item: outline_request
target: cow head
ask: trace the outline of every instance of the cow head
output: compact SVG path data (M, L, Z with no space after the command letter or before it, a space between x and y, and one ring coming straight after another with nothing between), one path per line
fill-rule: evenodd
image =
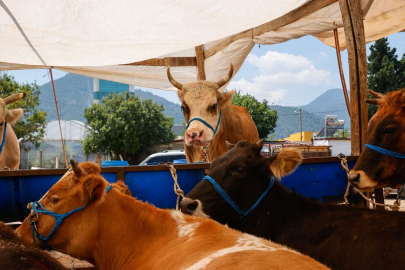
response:
M367 100L367 103L378 105L378 109L374 116L370 119L368 126L368 133L367 144L373 145L399 153L405 154L405 89L403 89L383 95L370 90L368 91L376 98ZM357 162L349 175L349 180L359 191L370 191L375 188L390 187L399 187L405 180L405 160L384 155L365 147Z
M214 159L210 166L210 175L216 182L230 197L238 206L244 212L252 206L266 189L272 176L274 176L278 179L293 172L297 166L301 163L301 155L298 150L285 148L278 155L267 158L263 157L260 153L263 144L263 140L252 144L246 141L239 141L236 146L229 145L230 150L226 153ZM218 193L209 181L203 180L194 187L181 202L181 209L183 213L197 216L210 217L222 223L227 223L231 224L239 220L239 215Z
M219 127L220 124L219 119L222 108L227 105L234 93L234 91L220 93L218 90L232 78L233 70L233 65L231 64L229 72L227 76L218 82L212 81L203 81L203 80L181 84L174 80L170 73L170 67L167 68L167 75L171 84L177 88L177 92L182 104L181 106L185 119L188 124L191 119L199 118L209 124L214 130ZM186 145L207 146L213 139L215 134L213 130L201 121L192 121L189 125L185 133L185 141Z
M3 99L0 98L0 144L3 139L3 134L5 126L5 123L10 123L8 124L14 125L21 117L24 111L20 108L15 109L11 110L8 110L6 106L12 103L22 99L25 97L25 93L18 93L20 94L15 94L7 97Z
M83 210L74 213L63 220L62 224L58 227L53 235L47 242L48 245L55 249L74 256L76 254L86 254L86 250L78 250L77 246L85 249L97 236L90 220L96 219L90 208L98 206L104 199L106 189L109 184L100 174L100 168L98 165L88 162L79 165L75 161L71 160L71 167L59 181L53 186L49 190L39 201L44 208L55 213L64 214L81 207L84 206ZM33 237L31 229L30 220L31 215L37 220L36 226L39 234L45 237L49 235L54 227L56 221L51 215L39 213L37 217L31 213L16 231L26 244L33 244ZM35 236L37 245L44 248L44 246L39 239Z

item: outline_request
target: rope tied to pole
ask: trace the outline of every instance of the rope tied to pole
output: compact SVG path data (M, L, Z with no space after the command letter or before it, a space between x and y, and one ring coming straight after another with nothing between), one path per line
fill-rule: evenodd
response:
M174 181L174 192L177 196L176 205L176 210L179 211L180 199L181 198L179 197L184 198L184 192L180 187L178 183L178 179L177 172L173 164L171 163L165 163L166 167L168 167L172 177Z
M372 204L374 207L377 206L383 206L388 208L393 211L398 211L400 207L401 203L401 200L400 191L398 191L397 198L393 205L385 204L383 204L375 202L369 198L366 197L362 192L358 192L367 202ZM346 171L347 177L349 176L350 171L348 167L346 156L344 154L340 153L338 156L339 160L340 158L342 168ZM345 194L344 195L344 199L346 204L348 204L348 200L347 199L349 192L350 184L349 180L347 185Z

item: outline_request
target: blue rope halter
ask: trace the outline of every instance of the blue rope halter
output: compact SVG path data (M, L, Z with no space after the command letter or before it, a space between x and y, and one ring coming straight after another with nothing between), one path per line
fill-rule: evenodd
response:
M222 188L218 185L213 178L207 175L203 179L203 180L207 180L212 184L214 188L225 201L229 203L234 210L240 215L240 220L241 220L253 210L260 202L263 199L274 184L274 177L273 175L271 179L269 185L259 198L247 211L243 212L237 205Z
M186 127L186 131L187 130L191 123L191 122L195 121L199 121L206 125L209 128L213 131L214 135L217 133L221 120L222 115L222 111L220 109L220 113L216 128L215 127L215 131L214 129L209 123L204 120L200 118L194 118L189 121Z
M400 153L396 152L380 147L374 145L366 144L365 145L366 147L379 153L384 155L393 157L401 159L405 159L405 154Z
M3 135L3 140L0 146L0 154L2 153L6 140L7 123L8 122L5 122L4 130Z
M45 242L50 239L52 237L56 230L62 223L64 219L72 214L81 210L85 208L85 206L82 206L64 214L59 214L48 210L38 201L34 201L36 202L31 203L31 211L32 209L30 220L32 234L34 243L36 243L35 239L35 235L44 245L44 246L50 250L54 249ZM52 216L55 220L55 224L50 234L46 237L40 234L38 231L36 224L37 223L39 218L38 213L45 214ZM106 190L107 194L112 187L112 185L109 185ZM36 215L36 220L34 220L34 216L33 213L37 214Z

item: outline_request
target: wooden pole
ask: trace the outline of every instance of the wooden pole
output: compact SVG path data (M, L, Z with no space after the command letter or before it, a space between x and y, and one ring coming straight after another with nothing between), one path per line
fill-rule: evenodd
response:
M205 64L204 62L205 60L203 48L203 44L199 46L195 47L196 57L197 64L197 68L198 76L197 75L198 80L206 80L205 69Z
M339 0L340 7L343 21L348 52L350 85L351 129L351 149L352 155L359 155L363 148L367 138L367 126L368 122L367 107L365 101L367 98L367 64L363 18L360 1L354 0Z
M351 149L352 155L359 155L363 149L367 139L368 113L365 101L367 98L367 62L366 55L365 38L363 20L363 15L360 1L354 0L339 0L339 4L341 11L344 27L348 53L350 81L351 133ZM384 203L383 193L382 189L375 189L375 198L378 203ZM377 209L385 210L385 208L377 205Z
M345 99L347 109L349 116L350 117L351 117L350 104L349 100L348 93L344 76L341 59L340 48L338 33L337 29L334 29L334 33L335 43L336 52L338 64L340 75L342 87Z
M68 166L66 154L64 141L61 126L59 113L58 106L56 97L56 93L55 90L53 77L52 73L52 69L49 69L50 73L51 80L52 84L54 99L59 124L61 138L63 150L64 155L65 163L66 168L68 168Z

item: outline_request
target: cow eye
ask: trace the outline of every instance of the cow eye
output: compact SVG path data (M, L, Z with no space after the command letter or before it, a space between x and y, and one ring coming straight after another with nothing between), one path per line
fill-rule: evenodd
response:
M54 204L58 203L60 200L60 199L56 197L52 197L51 199L51 203Z
M384 134L391 134L395 133L396 129L395 127L389 127L384 129Z
M0 122L0 126L3 126L4 124L4 122L2 122L1 124Z
M216 110L217 108L217 104L215 104L212 106L212 110Z
M245 172L245 168L240 166L236 169L237 172L241 174Z

